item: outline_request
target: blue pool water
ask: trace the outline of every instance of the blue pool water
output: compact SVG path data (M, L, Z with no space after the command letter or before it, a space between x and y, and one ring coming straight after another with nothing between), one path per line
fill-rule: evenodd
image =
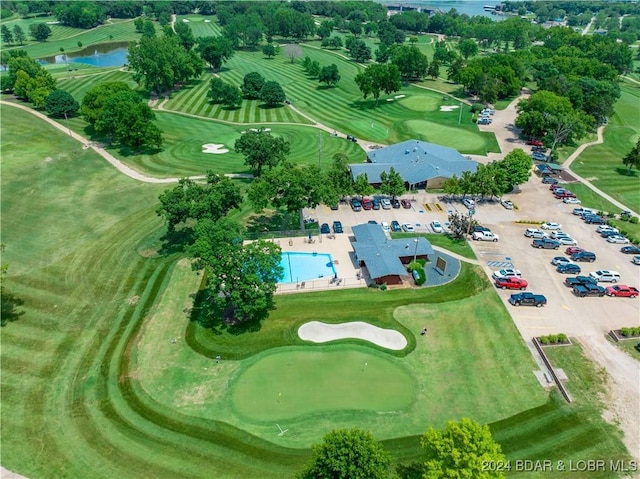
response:
M283 252L280 263L284 271L280 283L291 283L316 279L325 277L329 278L334 277L336 273L331 254L323 253L284 252Z

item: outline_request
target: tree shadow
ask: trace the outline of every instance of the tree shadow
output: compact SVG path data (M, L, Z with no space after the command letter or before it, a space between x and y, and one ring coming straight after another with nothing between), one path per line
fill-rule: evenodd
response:
M240 320L234 316L235 309L233 305L221 306L218 301L214 301L209 291L205 288L190 296L193 298L193 306L190 312L190 321L196 322L216 336L225 333L236 335L261 331L261 323L268 315L268 310L262 312L256 317L246 320Z
M316 90L320 91L324 91L336 88L332 85L321 84L316 87Z
M398 474L401 479L422 479L423 469L420 463L415 462L408 465L403 465L401 464L397 465L396 470Z
M259 109L268 110L274 110L283 108L285 106L282 104L260 104L259 107Z
M153 147L149 146L142 148L138 150L131 149L130 147L124 146L119 147L119 152L122 156L127 157L142 155L150 155L148 156L156 155L164 150L161 148Z
M627 177L636 178L638 177L638 171L633 169L629 172L628 168L616 167L615 170L618 175Z
M180 229L165 233L160 239L162 244L158 252L161 255L170 255L176 253L183 253L186 251L186 247L192 244L195 238L193 229L186 226Z
M24 300L5 290L5 287L0 287L0 300L1 304L0 319L0 326L2 327L6 326L9 322L13 322L26 313L17 309L24 304Z
M366 100L358 100L350 103L349 105L350 107L361 111L374 110L383 105L384 103L379 102L377 106L375 103L375 100ZM387 101L383 100L385 103Z
M235 111L240 109L242 107L238 105L234 105L236 106L223 106L222 105L221 110L226 111Z

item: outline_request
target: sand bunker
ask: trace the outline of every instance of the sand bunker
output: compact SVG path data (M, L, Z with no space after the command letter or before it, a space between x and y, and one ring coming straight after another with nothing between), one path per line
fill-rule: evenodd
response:
M304 324L298 329L298 334L301 339L317 343L322 343L340 339L354 338L366 340L384 348L395 350L401 350L406 347L407 343L406 338L398 331L380 328L364 322L352 322L340 324L329 324L313 321Z
M440 111L446 112L450 112L460 107L457 105L452 105L450 106L440 106Z
M201 146L203 147L203 153L222 154L227 153L229 150L225 148L223 144L205 144Z

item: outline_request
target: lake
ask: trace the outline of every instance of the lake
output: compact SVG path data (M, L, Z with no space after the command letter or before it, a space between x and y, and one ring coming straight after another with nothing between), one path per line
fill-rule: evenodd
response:
M445 13L454 8L461 14L466 14L470 16L486 16L496 20L501 20L505 17L498 15L493 15L489 12L484 10L484 5L496 6L502 1L492 0L415 0L403 1L385 0L380 3L387 5L398 5L398 4L411 6L432 7L440 10Z
M118 67L127 64L128 46L128 42L110 42L86 47L79 51L73 52L66 55L66 62L71 63L80 63L92 65L98 67ZM60 64L65 64L65 54L61 54L50 57L39 58L39 62L43 64L49 64L53 63Z

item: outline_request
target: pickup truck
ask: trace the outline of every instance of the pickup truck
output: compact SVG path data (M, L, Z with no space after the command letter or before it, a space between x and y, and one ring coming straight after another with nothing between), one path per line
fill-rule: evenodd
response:
M598 281L588 276L576 276L574 277L567 277L565 280L565 284L573 289L575 286L589 284L596 285Z
M528 292L522 292L524 293L512 294L509 299L509 303L515 306L526 305L540 307L544 306L548 302L545 296L532 293Z
M475 231L472 235L472 239L478 241L490 241L497 242L499 239L498 235L495 234L489 231Z
M597 296L601 297L605 295L606 290L601 286L595 285L588 283L580 285L573 286L573 291L575 295L580 297L593 296Z
M539 239L534 239L532 243L532 246L539 249L543 248L546 249L558 249L560 245L561 244L557 241L547 238L543 238Z

